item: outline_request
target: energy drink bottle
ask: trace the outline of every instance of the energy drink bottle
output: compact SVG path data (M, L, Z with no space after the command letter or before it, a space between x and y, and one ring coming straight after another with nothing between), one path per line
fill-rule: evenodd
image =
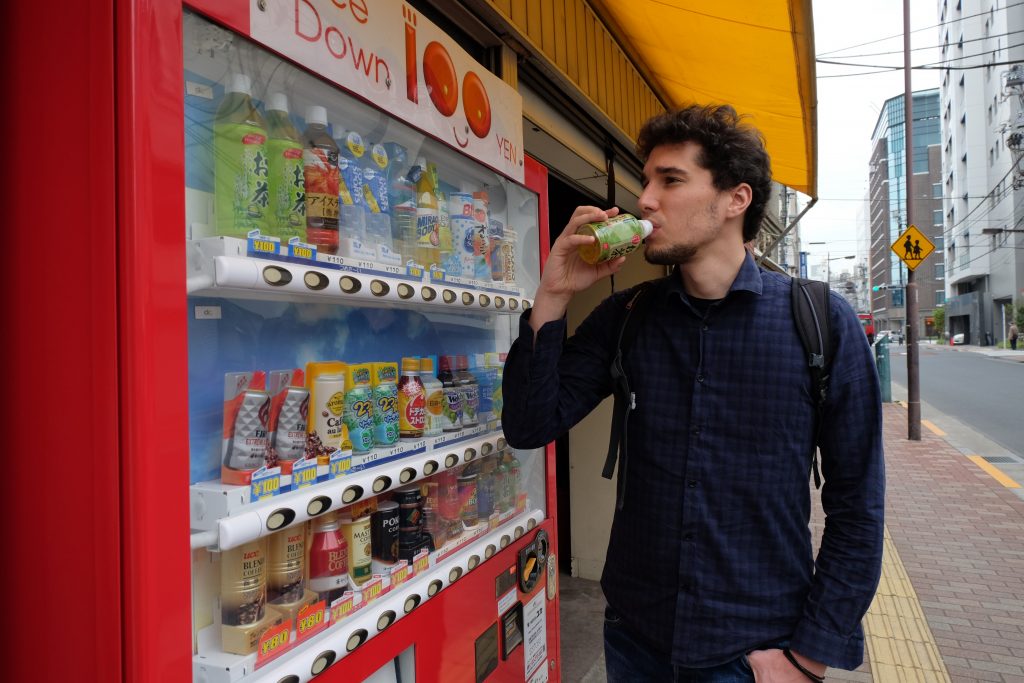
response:
M414 357L404 357L402 361L402 374L398 384L399 434L401 438L422 438L425 422L425 391L419 375L419 359Z
M229 77L224 96L216 112L213 127L214 183L214 209L217 234L245 239L249 231L255 229L266 231L269 202L268 163L266 148L267 136L266 123L253 102L251 95L251 79L246 75L235 73Z

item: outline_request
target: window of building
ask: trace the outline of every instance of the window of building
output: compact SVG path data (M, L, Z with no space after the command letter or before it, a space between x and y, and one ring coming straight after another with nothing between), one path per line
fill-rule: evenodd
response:
M936 251L940 252L943 250L944 238L943 236L936 236L931 239L935 245Z
M944 279L945 273L945 266L943 261L938 263L934 264L934 275L935 279Z
M891 289L892 297L892 305L895 307L904 307L904 292L902 288L897 288L892 290Z
M943 192L941 183L933 183L932 186L933 191L932 198L940 198L943 196Z
M946 300L945 299L945 290L936 290L935 295L935 305L944 305Z
M943 213L941 209L933 210L933 225L937 226L941 226L943 218Z

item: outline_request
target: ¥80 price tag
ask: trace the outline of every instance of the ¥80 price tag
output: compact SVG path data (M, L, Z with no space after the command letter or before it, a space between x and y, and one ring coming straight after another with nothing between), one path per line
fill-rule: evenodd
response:
M262 468L253 473L250 488L250 501L254 502L275 496L279 494L281 481L280 472L280 468Z
M257 668L261 666L282 653L290 647L290 635L292 623L290 619L283 623L267 630L260 638L257 648Z
M296 626L297 638L300 641L322 630L327 626L326 613L326 605L325 601L320 601L312 605L308 606L304 608L298 613Z

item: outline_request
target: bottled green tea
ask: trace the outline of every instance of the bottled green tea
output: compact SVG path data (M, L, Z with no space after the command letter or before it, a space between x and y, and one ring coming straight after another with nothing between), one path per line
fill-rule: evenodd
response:
M266 150L267 132L265 122L252 100L250 78L243 74L231 74L224 96L218 108L213 125L214 185L214 208L217 234L245 238L250 230L258 229L262 232L266 230L269 204L268 163Z
M282 92L269 95L267 107L268 139L266 144L270 195L267 230L268 234L280 237L284 241L293 236L304 237L306 219L303 145L300 137L290 118L287 97Z

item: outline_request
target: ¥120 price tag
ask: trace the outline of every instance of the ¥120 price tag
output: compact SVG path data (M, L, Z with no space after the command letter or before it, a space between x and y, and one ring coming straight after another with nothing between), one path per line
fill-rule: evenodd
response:
M250 486L250 501L254 502L275 496L280 493L280 468L264 468L254 471Z

